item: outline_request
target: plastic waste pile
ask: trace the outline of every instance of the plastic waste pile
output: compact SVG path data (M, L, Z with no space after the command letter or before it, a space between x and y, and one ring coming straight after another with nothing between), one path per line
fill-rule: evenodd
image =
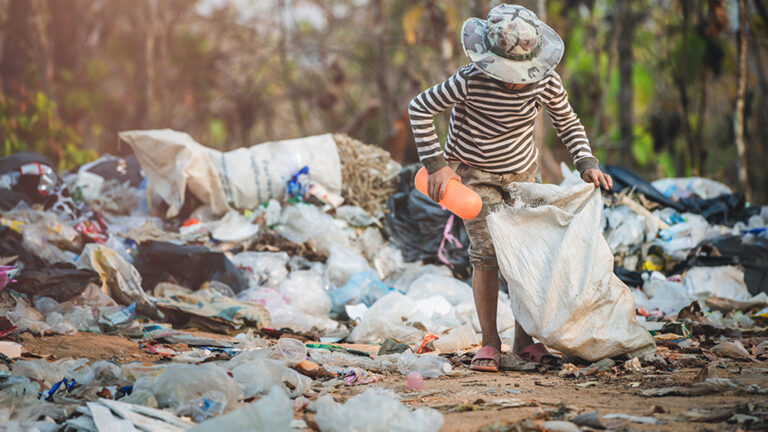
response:
M361 157L373 149L348 137L327 135L263 144L224 153L206 148L184 133L161 130L120 133L134 154L127 157L105 156L70 172L56 172L50 160L30 152L0 158L0 421L22 430L224 430L247 427L265 430L304 429L309 419L322 431L351 430L437 430L444 424L441 412L426 408L414 410L395 392L372 388L339 404L332 396L348 386L371 385L394 376L418 393L433 380L460 373L479 344L479 325L472 294L467 248L469 241L461 220L417 191L413 182L418 166L403 167L376 152L372 158ZM707 179L666 179L652 184L616 169L617 190L603 195L600 228L614 257L614 272L632 291L621 297L626 310L633 301L643 337L663 332L711 332L722 336L730 327L748 331L768 319L768 233L768 209L748 205L723 185ZM26 349L29 340L118 334L136 344L136 358L56 358ZM508 287L502 285L498 302L498 329L505 343L513 339L515 325ZM510 367L528 371L532 365L512 362ZM730 344L721 350L741 352ZM574 173L566 172L566 186Z
M419 374L428 380L452 373L452 364L437 354L476 346L477 321L470 285L462 277L467 275L466 236L460 222L438 206L423 200L418 205L429 212L424 222L455 234L456 244L428 249L442 238L424 241L422 253L414 254L395 241L383 215L392 191L411 191L413 179L400 175L400 166L390 159L368 170L345 166L338 153L355 154L355 165L366 163L359 155L372 149L348 137L328 135L264 144L228 153L213 152L179 131L126 131L119 136L135 153L128 157L105 156L70 172L56 172L51 162L33 152L0 159L0 260L0 337L3 341L0 363L0 417L23 428L67 427L73 430L115 430L128 424L184 430L197 424L199 431L256 419L279 430L303 426L288 405L310 396L322 430L339 430L334 419L371 404L382 406L381 414L399 422L401 430L438 430L443 416L432 410L419 410L409 421L404 404L386 393L367 394L343 407L319 396L336 388L376 382L382 374ZM136 342L141 354L156 357L153 363L95 361L85 358L49 361L30 356L18 342L23 334L45 337L83 333L127 336ZM409 349L378 354L345 349L342 342L378 343L395 340ZM500 330L509 337L514 324L505 294L499 299ZM414 353L425 337L445 337L439 350L430 344ZM384 197L361 190L370 184L388 192ZM217 338L199 337L185 329L219 334ZM343 192L365 208L345 203Z

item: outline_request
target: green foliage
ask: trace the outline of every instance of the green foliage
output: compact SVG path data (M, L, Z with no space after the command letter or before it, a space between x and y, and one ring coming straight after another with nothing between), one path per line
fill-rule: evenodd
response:
M210 143L213 147L220 148L224 148L227 141L228 136L226 126L222 120L218 118L214 118L216 119L212 119L208 122L210 139Z
M80 149L82 138L73 128L63 123L56 114L56 104L42 92L35 93L22 91L17 99L0 94L0 141L5 155L26 151L36 151L49 157L58 164L58 169L68 169L78 165L95 159L97 155L91 150Z
M651 163L656 161L656 157L653 150L653 142L651 136L643 130L640 126L636 126L633 132L633 140L631 148L632 153L635 160L639 166L644 167Z

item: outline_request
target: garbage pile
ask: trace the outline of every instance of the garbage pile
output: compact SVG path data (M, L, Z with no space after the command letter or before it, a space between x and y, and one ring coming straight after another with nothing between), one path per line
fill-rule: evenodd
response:
M469 241L461 221L414 189L415 166L402 168L379 149L342 135L326 135L264 144L224 153L201 146L186 134L170 130L128 131L119 135L135 154L125 158L106 155L71 172L57 172L50 161L35 153L19 153L0 160L0 420L24 430L209 430L247 426L259 430L306 429L309 412L315 430L439 430L444 416L433 408L410 409L396 392L373 387L339 405L331 396L341 388L374 383L394 374L405 379L410 392L424 390L424 380L459 374L478 345L479 324L473 301L467 252ZM749 206L723 184L704 179L663 179L652 184L619 168L610 168L618 189L604 195L601 227L615 259L614 273L630 286L639 320L656 340L658 357L624 359L638 366L703 365L702 351L743 359L768 360L765 323L768 319L768 207ZM126 336L153 362L56 358L22 350L24 338L80 333ZM500 287L498 327L504 342L513 339L515 323L506 287ZM565 356L561 364L545 370L564 376L583 375L579 360ZM501 367L530 371L541 367L506 358ZM577 174L564 169L564 186L581 182ZM374 410L375 422L359 413Z

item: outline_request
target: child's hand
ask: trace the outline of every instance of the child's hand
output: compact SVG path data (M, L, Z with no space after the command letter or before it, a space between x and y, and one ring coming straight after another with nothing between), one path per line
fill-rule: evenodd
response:
M598 168L589 168L583 172L581 176L584 181L588 183L593 183L596 187L600 187L601 184L605 190L609 190L613 187L612 179L609 175L604 173Z
M428 175L427 189L429 197L434 201L437 202L442 198L449 180L453 178L461 181L461 179L448 165Z

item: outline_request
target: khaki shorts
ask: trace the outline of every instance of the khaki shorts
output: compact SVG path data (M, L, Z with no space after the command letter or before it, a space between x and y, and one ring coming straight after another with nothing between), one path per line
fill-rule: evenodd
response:
M451 163L450 165L457 175L461 177L464 184L480 195L483 205L480 214L472 220L465 220L464 224L471 242L469 249L470 262L475 270L497 270L498 266L494 246L486 222L486 216L505 202L510 203L510 198L507 188L511 183L520 182L535 182L537 179L538 163L534 163L530 169L523 173L497 174L486 172L461 163Z

